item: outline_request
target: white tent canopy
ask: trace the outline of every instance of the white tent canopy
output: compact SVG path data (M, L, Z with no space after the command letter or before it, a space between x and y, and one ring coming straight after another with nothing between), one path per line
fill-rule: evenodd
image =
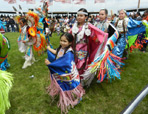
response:
M96 11L94 12L96 12L103 8L109 9L108 10L110 15L110 12L112 9L113 13L117 13L118 10L123 9L130 9L134 8L134 9L138 7L138 0L105 0L105 3L100 3L94 4L94 0L86 0L86 4L82 5L75 4L71 3L73 4L67 4L69 3L64 4L60 2L54 2L52 6L49 6L49 12L56 12L60 11L71 12L75 12L79 9L83 7L84 8L85 8L90 12ZM15 0L18 2L15 4L8 4L6 1L2 0L1 0L1 4L0 11L13 11L12 6L15 6L17 9L19 4L20 4L25 12L29 10L27 9L33 9L38 6L42 5L43 4L39 1L41 0L36 0L36 4L28 4L24 2L19 1L21 0ZM147 8L148 0L140 0L140 8Z

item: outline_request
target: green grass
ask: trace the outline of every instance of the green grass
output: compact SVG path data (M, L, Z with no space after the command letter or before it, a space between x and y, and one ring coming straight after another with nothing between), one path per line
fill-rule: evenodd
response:
M49 71L44 63L44 59L47 58L47 53L43 54L43 56L39 56L35 55L35 56L38 61L33 64L32 66L22 70L22 66L25 60L21 57L25 54L21 54L18 50L17 39L20 33L6 33L5 35L9 38L11 45L11 49L8 56L8 61L11 65L7 71L13 73L14 80L13 87L10 92L10 96L11 108L5 112L8 114L60 114L60 110L57 106L57 101L51 103L51 98L46 92L46 87L50 84L49 77ZM125 61L125 65L121 74L121 80L116 80L111 83L104 82L100 84L96 83L96 80L94 80L89 88L85 88L86 92L84 96L82 101L73 109L69 110L69 114L119 114L134 98L148 83L148 72L147 68L148 64L147 60L148 56L148 53L142 53L136 50L130 54L128 60ZM148 95L137 107L133 114L146 114L148 111ZM59 43L59 37L54 33L51 41L54 47L58 47ZM34 78L30 78L31 74L35 76Z

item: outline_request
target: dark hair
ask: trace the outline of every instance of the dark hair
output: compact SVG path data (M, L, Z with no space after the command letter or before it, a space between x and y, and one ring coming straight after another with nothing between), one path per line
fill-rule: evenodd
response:
M144 11L144 13L148 13L148 9Z
M87 13L88 13L86 9L84 8L82 8L78 10L78 12L81 11ZM84 16L89 16L87 15L86 15Z
M140 16L141 16L140 12L135 13Z
M73 39L73 35L67 32L65 33L63 33L60 37L61 40L61 37L65 36L69 43L72 43L74 38ZM61 44L57 49L56 56L55 55L55 59L56 61L57 55L58 53L61 48ZM64 55L70 47L72 45L70 45L67 47L66 48L64 52Z
M26 19L22 17L22 18L19 19L24 23L27 23L27 20Z
M62 36L65 36L69 43L73 42L73 38L74 39L72 34L71 34L67 32L63 33L60 37L60 40Z
M99 11L103 11L101 10L105 11L105 14L108 15L108 10L106 9L102 9Z

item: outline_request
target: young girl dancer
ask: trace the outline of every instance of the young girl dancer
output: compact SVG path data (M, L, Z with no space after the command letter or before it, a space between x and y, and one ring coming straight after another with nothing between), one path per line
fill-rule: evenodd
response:
M98 21L94 23L94 27L95 26L101 30L107 33L108 33L108 37L111 37L114 33L116 30L114 26L107 20L108 14L108 10L106 9L101 9L99 12L99 20Z
M91 82L95 75L95 72L94 74L90 73L90 69L88 69L88 65L95 59L95 57L99 56L103 51L107 40L108 34L102 31L86 21L88 16L88 13L86 9L82 8L77 12L77 20L74 24L72 30L69 32L73 34L74 38L73 47L74 51L75 61L76 65L82 80L84 80L81 82L85 85L90 85Z
M124 10L120 10L119 13L119 18L115 24L115 26L119 32L121 36L120 37L117 42L117 46L115 46L112 52L114 54L117 56L122 57L123 55L124 50L127 43L127 35L128 27L127 29L128 25L128 20L130 19L126 18L126 11Z
M48 46L47 48L48 58L49 59L45 59L45 63L48 67L50 71L51 75L51 83L48 89L49 95L51 95L53 97L57 95L61 96L60 97L58 105L59 106L61 107L61 111L67 113L68 111L67 109L71 107L71 106L73 107L77 104L78 104L82 97L85 92L82 87L80 83L80 79L79 74L76 67L74 60L74 55L71 46L73 40L73 36L69 33L65 33L61 36L60 41L60 45L58 49L56 50L55 50Z

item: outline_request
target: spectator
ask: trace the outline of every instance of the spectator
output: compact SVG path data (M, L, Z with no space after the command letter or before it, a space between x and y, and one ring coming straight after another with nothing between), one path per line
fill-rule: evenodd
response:
M136 19L137 21L141 21L142 20L140 12L137 12L136 15Z
M9 23L9 17L7 17L6 20L6 32L10 32Z
M56 29L58 37L60 34L60 28L61 30L60 25L58 22Z
M12 32L15 32L15 26L14 28L15 22L13 18L12 16L9 21L9 22L11 29Z

